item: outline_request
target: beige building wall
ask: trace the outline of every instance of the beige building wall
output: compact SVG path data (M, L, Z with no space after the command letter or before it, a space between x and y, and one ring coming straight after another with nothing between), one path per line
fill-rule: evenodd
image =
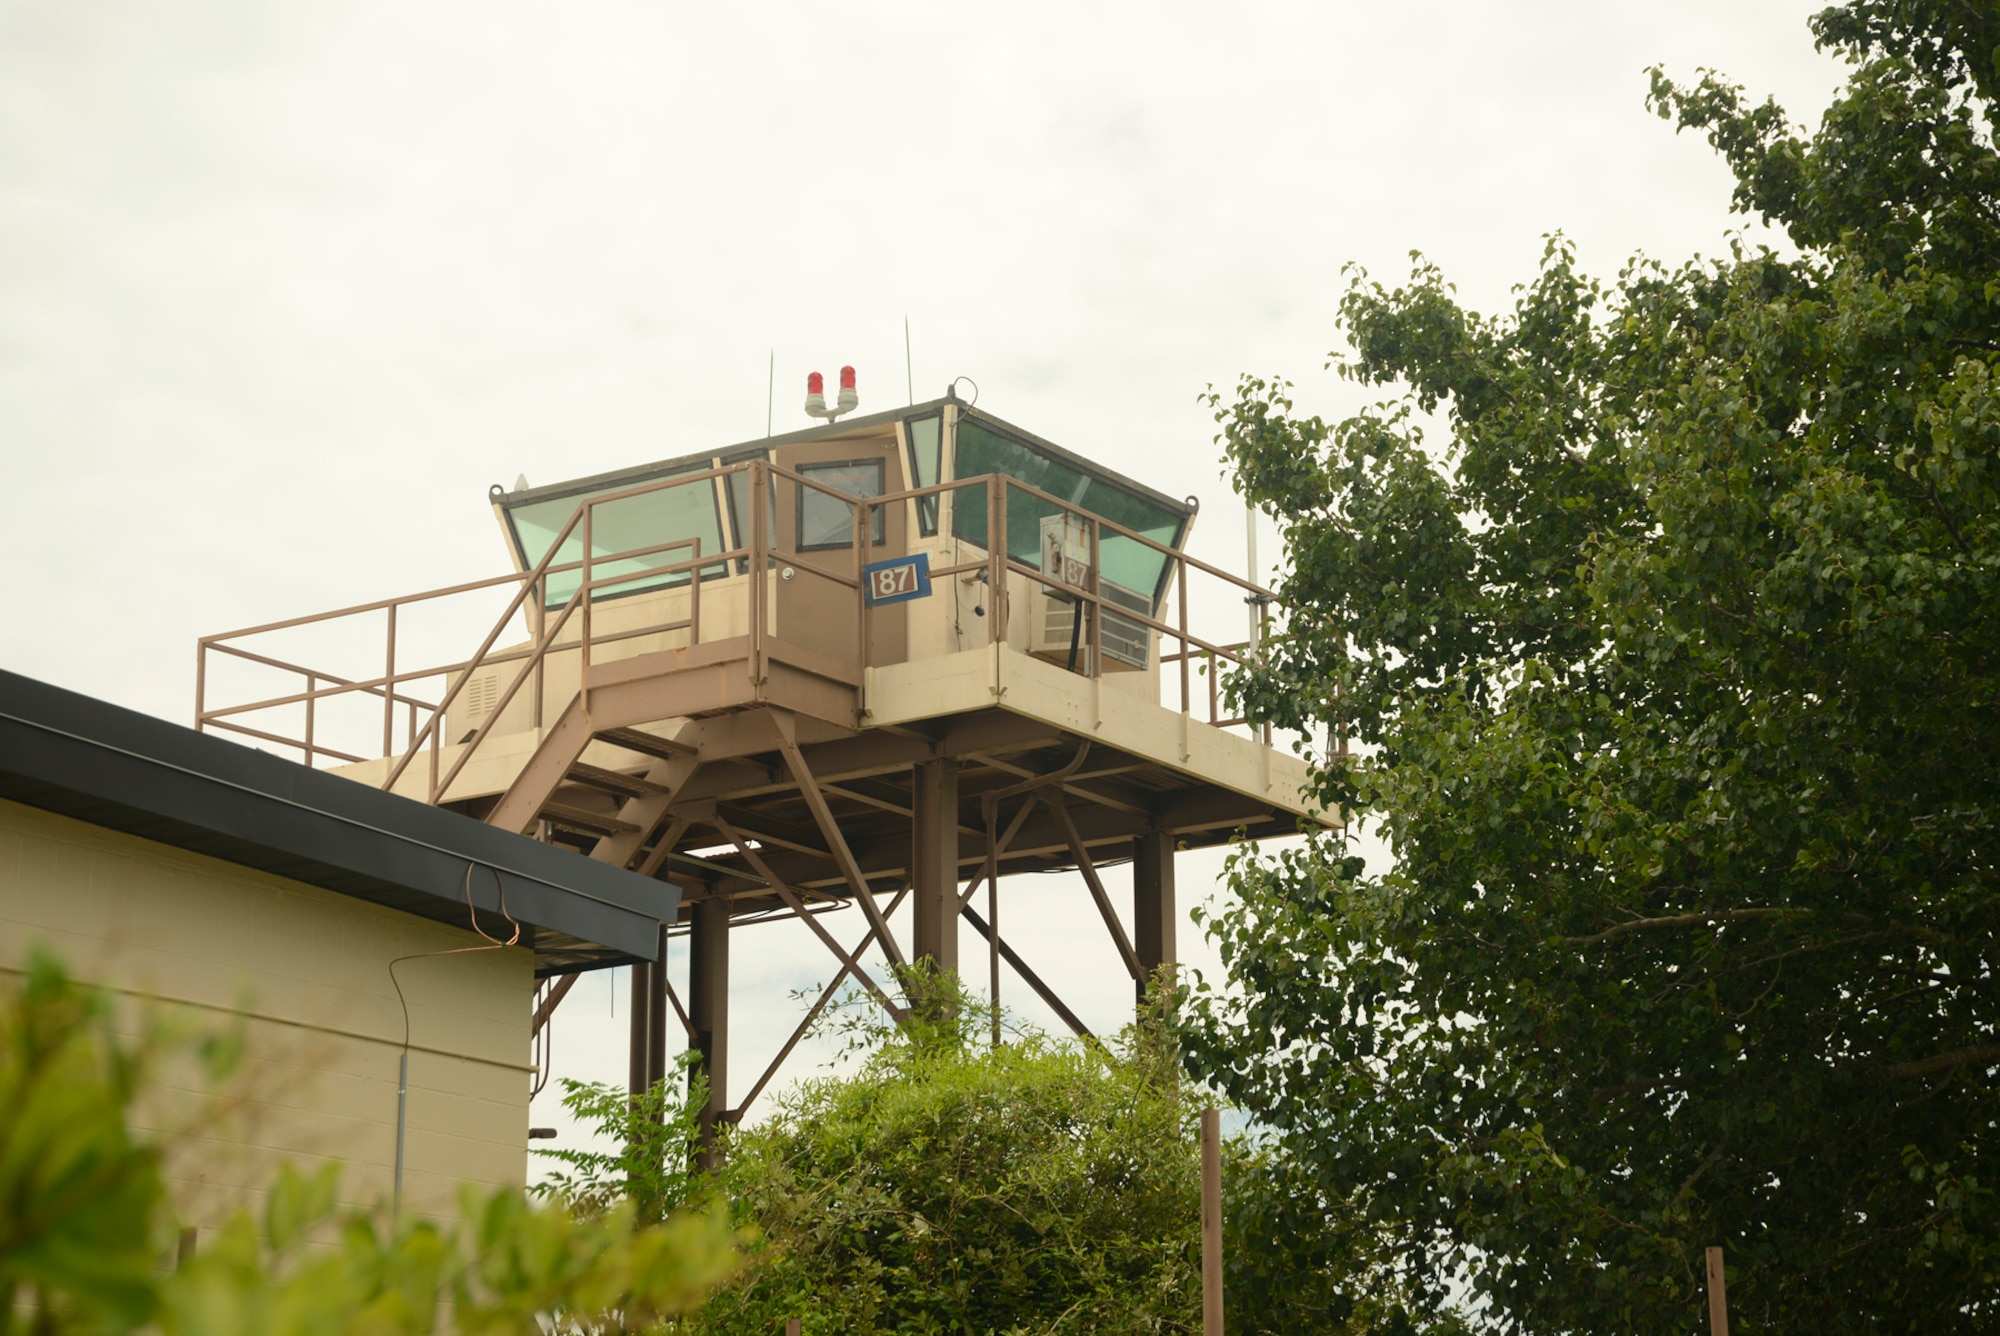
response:
M208 1090L190 1069L169 1073L145 1119L170 1139L169 1184L185 1219L207 1231L241 1205L256 1210L279 1161L345 1161L342 1198L353 1206L386 1203L392 1186L402 1014L387 966L394 957L488 945L476 935L294 881L0 800L0 969L16 973L33 943L50 948L80 977L114 990L135 1025L140 1007L164 1008L208 1029L241 1024L246 1056L223 1090ZM409 1004L411 1057L405 1180L405 1211L442 1217L456 1215L458 1183L521 1184L525 1178L530 1072L527 1064L533 959L523 948L407 959L396 968Z

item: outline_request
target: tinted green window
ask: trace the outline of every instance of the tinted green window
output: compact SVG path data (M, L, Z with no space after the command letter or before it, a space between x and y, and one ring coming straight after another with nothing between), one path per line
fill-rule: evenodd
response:
M1182 516L970 421L959 422L954 475L958 480L996 472L1060 497L1078 509L1114 522L1163 544L1171 545L1179 534ZM1103 579L1158 599L1169 559L1165 555L1121 535L1102 532L1099 547ZM1039 569L1040 519L1059 512L1047 502L1010 488L1007 497L1007 549L1010 556ZM988 550L986 506L975 488L955 494L954 536Z
M852 547L855 506L825 492L806 487L797 487L798 548L802 551ZM820 485L856 498L871 498L883 494L885 467L882 459L801 465L796 472ZM885 512L879 507L873 509L870 541L878 545L885 542Z
M908 421L906 426L909 443L911 474L917 488L935 486L940 478L941 446L941 417L934 415ZM918 499L917 504L920 535L933 536L938 529L938 500L935 495Z
M699 539L703 554L724 550L714 484L704 480L597 505L592 514L593 578L598 579L691 559L694 553L691 547L600 564L599 556L679 540ZM541 562L555 536L587 497L579 495L512 506L507 513L526 565L531 568ZM644 576L614 585L599 585L594 597L600 598L686 584L688 574ZM553 608L566 604L581 586L581 569L549 576L546 603ZM582 525L580 518L552 564L563 564L582 560ZM725 567L704 568L704 579L726 574ZM710 466L704 462L683 471L704 472Z

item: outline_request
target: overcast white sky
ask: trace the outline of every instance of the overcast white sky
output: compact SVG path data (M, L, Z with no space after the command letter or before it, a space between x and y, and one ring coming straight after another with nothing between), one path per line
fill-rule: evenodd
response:
M191 719L193 643L202 634L497 573L507 568L484 495L491 482L548 482L764 434L767 356L776 348L778 430L810 425L796 406L806 370L858 366L864 413L904 400L903 317L909 317L918 398L970 375L986 409L1167 491L1203 498L1197 553L1239 567L1244 537L1196 394L1249 370L1293 376L1305 408L1335 411L1358 400L1321 371L1346 261L1397 280L1415 248L1442 264L1469 303L1489 311L1534 270L1546 233L1561 228L1605 277L1636 249L1667 259L1723 250L1730 180L1711 150L1644 111L1645 66L1712 67L1814 121L1842 76L1804 28L1820 0L1493 0L1446 2L702 5L631 0L274 3L270 0L0 0L0 555L8 578L0 666L184 723ZM1053 927L1018 942L1093 1026L1116 1027L1130 996L1086 900L1069 880L1038 878L1009 901L1015 925L1044 904ZM795 926L748 929L737 954L736 1094L798 1014L786 991L823 982L827 956ZM623 1079L623 1005L600 979L575 994L559 1022L559 1071ZM1220 859L1182 856L1183 905L1210 893ZM1184 925L1183 957L1209 959Z

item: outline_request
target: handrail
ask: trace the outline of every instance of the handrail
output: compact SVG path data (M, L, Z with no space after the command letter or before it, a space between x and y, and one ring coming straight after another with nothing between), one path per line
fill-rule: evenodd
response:
M499 619L472 657L472 663L480 663L521 606L529 590L541 588L551 561L590 506L587 502L574 513L551 541L547 553L521 583ZM393 768L380 787L390 789L407 767L424 738L436 738L446 716L446 711L471 678L468 670L453 683L428 720L422 733ZM434 801L437 792L434 787L432 795ZM584 557L589 555L587 542Z
M1276 593L1008 474L986 474L860 498L769 460L750 460L582 497L532 569L201 637L197 641L197 722L304 749L309 765L319 754L349 763L361 759L318 743L311 730L313 706L329 698L361 693L383 701L383 756L394 759L381 785L393 788L421 752L431 752L431 800L439 800L527 682L534 682L534 725L542 723L545 662L551 653L578 653L587 685L593 649L636 638L684 631L699 642L702 584L747 574L750 673L764 679L769 630L767 578L772 558L856 593L858 653L867 667L869 614L860 571L871 555L876 511L950 493L985 493L987 550L982 558L939 567L935 577L984 568L990 588L989 643L1003 641L1009 622L1007 575L1015 574L1091 606L1088 674L1103 674L1102 621L1108 611L1162 639L1154 663L1179 665L1180 713L1195 714L1189 664L1200 658L1209 664L1209 723L1219 726L1240 722L1221 718L1215 670L1222 662L1242 666L1255 642L1205 640L1190 625L1188 582L1196 571L1244 593L1269 615ZM1008 503L1013 491L1088 522L1094 572L1101 569L1098 552L1113 535L1164 556L1177 599L1173 620L1109 601L1094 578L1079 587L1008 552ZM597 554L592 536L596 507L676 488L705 485L747 474L750 534L736 534L740 545L704 555L699 537L652 543L611 553ZM512 585L506 605L469 659L400 670L395 663L398 612L415 604ZM387 648L380 677L350 678L263 655L231 641L375 612L387 613ZM838 571L810 554L778 548L769 530L770 489L780 480L845 501L853 516L852 571ZM656 588L683 575L690 599L684 617L606 633L597 630L593 613L599 599L636 584ZM207 706L207 654L212 651L306 678L305 689L252 702ZM444 774L438 774L448 716L478 669L513 663L520 666ZM308 733L302 742L232 721L254 712L302 704L307 710ZM577 573L577 587L559 608L542 598L553 577ZM448 687L435 703L402 689L404 683L446 677ZM527 644L495 648L516 616L528 613ZM681 551L692 555L608 574L605 567ZM400 750L392 742L397 707L409 711L410 737ZM582 528L584 550L577 560L556 561L557 555ZM564 642L562 634L580 614L577 636Z

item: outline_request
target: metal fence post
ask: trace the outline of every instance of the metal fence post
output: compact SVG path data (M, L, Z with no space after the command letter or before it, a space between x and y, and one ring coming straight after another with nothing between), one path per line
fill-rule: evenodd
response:
M1205 1108L1201 1115L1203 1336L1222 1336L1224 1328L1223 1317L1222 1222L1221 1217L1219 1112L1213 1108Z

